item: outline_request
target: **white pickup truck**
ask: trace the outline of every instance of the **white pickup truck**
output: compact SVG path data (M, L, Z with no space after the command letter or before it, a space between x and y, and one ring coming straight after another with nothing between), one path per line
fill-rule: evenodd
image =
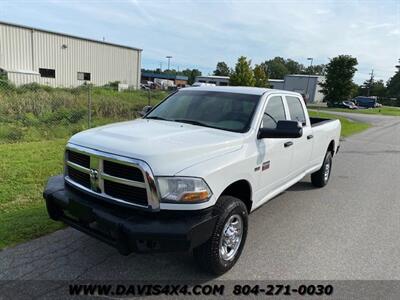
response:
M66 145L64 174L50 178L44 192L48 213L52 219L61 221L117 248L121 254L127 255L132 252L161 251L193 251L194 257L202 267L215 274L223 274L235 264L242 252L248 231L248 214L310 173L313 186L324 187L329 180L333 156L338 152L341 123L337 120L310 118L300 93L260 88L234 87L213 87L207 86L181 89L168 97L137 120L113 124L84 131L73 136Z

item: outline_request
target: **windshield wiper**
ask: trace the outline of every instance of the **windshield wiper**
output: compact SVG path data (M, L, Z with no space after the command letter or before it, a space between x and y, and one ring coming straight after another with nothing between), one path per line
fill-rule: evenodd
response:
M202 122L196 121L196 120L180 119L174 119L173 121L177 122L186 123L194 125L209 127L212 127L210 126L209 125Z
M145 117L145 119L151 119L160 120L169 121L173 121L175 120L170 120L162 117L156 116L147 116L149 117Z

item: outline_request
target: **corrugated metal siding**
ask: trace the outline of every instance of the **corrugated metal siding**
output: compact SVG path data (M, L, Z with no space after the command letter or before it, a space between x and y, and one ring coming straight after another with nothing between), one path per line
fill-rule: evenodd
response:
M323 102L323 95L321 92L321 87L319 86L319 82L324 81L323 77L317 77L311 76L309 79L308 76L285 76L284 84L283 89L285 90L298 92L303 94L307 94L307 86L309 89L309 102Z
M18 28L9 26L0 26L0 66L5 69L32 70L31 39L31 34L30 30L22 30Z
M9 73L8 78L18 85L30 82L36 82L53 86L71 87L80 85L84 82L77 79L77 72L86 72L91 73L91 83L98 85L103 85L111 81L119 81L135 88L139 87L140 79L140 51L121 47L115 46L39 31L0 24L0 67L9 70L27 70L37 72L42 68L55 69L56 78L43 78L39 76L16 73Z

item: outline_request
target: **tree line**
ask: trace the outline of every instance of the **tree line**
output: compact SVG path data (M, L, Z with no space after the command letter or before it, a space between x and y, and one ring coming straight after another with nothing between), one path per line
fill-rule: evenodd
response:
M303 74L320 75L324 75L325 65L323 64L315 65L306 67L302 64L290 58L286 59L282 57L277 57L265 61L255 66L263 69L268 78L275 79L283 79L286 75L291 74ZM230 76L234 72L224 61L218 62L215 71L212 73L217 76ZM237 60L239 61L242 57ZM251 66L251 60L250 63Z
M231 86L244 86L269 87L268 79L282 79L289 74L300 74L321 75L325 75L325 81L320 84L324 96L324 101L329 102L348 100L356 96L376 96L382 99L387 98L398 99L392 104L400 106L400 58L399 63L396 67L397 71L386 83L382 80L375 80L373 75L362 84L358 85L353 81L354 75L357 70L358 62L356 58L349 55L340 55L329 59L329 64L322 64L305 67L304 65L292 59L286 59L282 57L277 57L252 66L252 61L244 56L239 57L234 67L230 68L226 62L222 61L217 63L212 75L219 76L229 76ZM144 71L188 76L188 84L194 84L196 76L202 76L201 70L196 69L186 69L181 71L171 70L143 70Z
M330 102L347 100L359 95L364 96L376 96L380 98L395 98L399 100L395 104L400 105L400 60L395 73L386 83L382 80L376 81L373 74L363 84L359 85L353 82L354 75L357 70L358 60L350 55L340 55L330 59L328 64L321 64L306 67L300 63L291 59L285 59L281 57L276 57L257 65L252 68L250 60L243 56L239 57L238 61L233 69L229 68L225 62L218 62L213 74L219 76L229 76L231 85L251 86L262 87L268 87L268 78L278 79L282 79L289 74L298 74L321 75L325 75L325 82L320 84L324 95L324 101Z

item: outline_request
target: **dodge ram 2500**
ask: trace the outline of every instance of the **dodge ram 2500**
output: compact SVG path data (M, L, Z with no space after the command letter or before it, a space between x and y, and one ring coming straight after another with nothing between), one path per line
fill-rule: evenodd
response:
M248 229L248 214L310 173L313 186L324 187L330 178L333 156L338 152L341 123L337 120L310 118L301 95L293 92L259 88L235 87L212 87L206 86L181 89L169 96L139 119L86 130L71 137L66 146L64 174L50 178L44 192L44 196L49 216L115 247L125 256L131 252L160 251L193 251L194 258L211 273L222 274L228 270L236 263L244 247Z

